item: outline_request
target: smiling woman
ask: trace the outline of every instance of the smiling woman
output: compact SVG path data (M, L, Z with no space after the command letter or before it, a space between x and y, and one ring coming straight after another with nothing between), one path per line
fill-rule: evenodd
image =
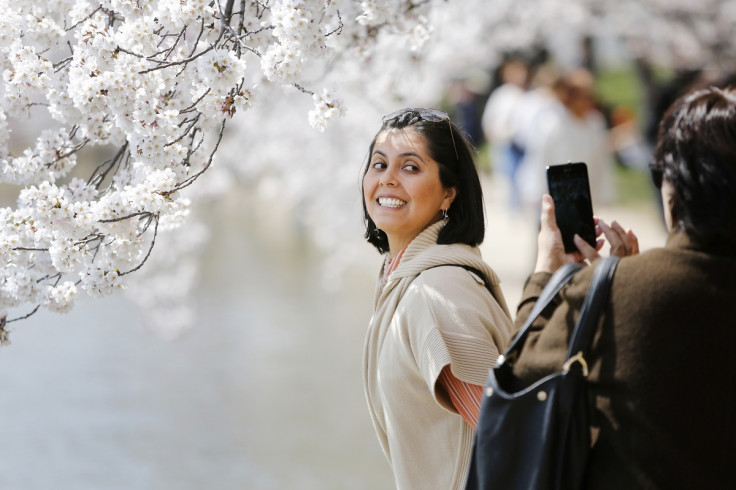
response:
M483 385L489 370L511 337L511 319L495 273L483 260L478 247L485 235L483 195L470 144L445 113L432 109L406 109L384 117L382 127L371 144L363 178L363 201L367 240L386 256L377 285L374 308L364 346L364 379L367 402L377 435L394 473L397 488L449 489L464 488Z
M423 136L412 129L401 130L393 129L379 133L377 137L363 183L363 188L367 210L377 227L386 233L389 244L389 251L397 251L402 249L416 236L429 225L440 220L442 216L441 212L447 212L456 196L456 187L444 188L439 177L439 164L429 156Z

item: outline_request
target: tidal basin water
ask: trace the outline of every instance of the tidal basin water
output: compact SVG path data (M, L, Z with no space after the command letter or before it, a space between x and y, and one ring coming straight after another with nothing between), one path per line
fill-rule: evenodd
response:
M217 223L206 252L205 269L193 295L199 324L174 341L165 341L143 325L142 312L123 295L78 304L70 314L57 315L40 312L26 321L13 323L12 345L0 348L0 490L27 490L380 489L393 487L393 480L370 424L362 390L361 351L373 290L373 274L352 273L337 292L327 292L317 284L322 263L302 243L280 241L280 236L253 238L254 224L231 209L226 220Z

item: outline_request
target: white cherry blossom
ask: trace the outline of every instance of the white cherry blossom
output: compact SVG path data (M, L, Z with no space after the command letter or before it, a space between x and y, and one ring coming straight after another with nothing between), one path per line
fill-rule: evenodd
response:
M0 1L0 182L14 198L0 210L0 340L5 338L4 326L43 307L58 312L68 311L82 294L100 298L123 288L127 278L144 268L159 238L174 256L177 240L165 240L162 235L187 225L196 203L211 195L203 175L219 165L223 174L249 180L254 189L279 189L280 203L292 206L325 247L335 247L335 230L351 220L344 215L335 215L329 224L317 221L325 209L349 209L325 200L346 197L335 187L328 196L309 179L336 180L349 190L355 172L344 161L325 164L325 145L353 150L365 143L365 115L395 109L398 104L436 102L448 78L468 67L489 67L504 51L540 43L561 30L582 35L603 27L620 34L634 54L656 58L663 66L690 67L709 59L722 62L735 54L736 0L669 1L661 0L499 0L490 5L485 1L331 0L51 0L47 2ZM269 131L291 134L292 148L260 137ZM237 147L237 158L224 159L228 143ZM355 117L331 135L337 119ZM322 159L312 166L308 158Z

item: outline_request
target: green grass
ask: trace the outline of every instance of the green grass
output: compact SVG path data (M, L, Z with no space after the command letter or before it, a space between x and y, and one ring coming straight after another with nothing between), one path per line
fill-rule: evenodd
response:
M650 203L655 197L655 189L648 173L618 165L615 174L616 178L617 200L618 204L626 206L635 206L644 203Z
M601 70L597 75L595 89L597 98L606 108L611 109L618 106L625 106L632 110L640 124L646 116L643 112L645 106L643 87L633 66L621 67ZM652 184L648 173L618 165L616 169L617 200L620 205L634 206L644 202L650 202L655 196L655 190ZM665 73L660 73L659 76L666 77Z
M600 102L606 106L611 108L622 105L631 109L636 113L638 121L642 118L641 110L643 106L643 91L634 68L622 68L601 70L596 79L595 90L596 95Z

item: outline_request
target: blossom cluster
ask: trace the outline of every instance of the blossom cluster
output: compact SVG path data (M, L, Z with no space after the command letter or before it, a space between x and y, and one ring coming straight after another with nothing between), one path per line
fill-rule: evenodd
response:
M315 108L309 112L308 116L310 124L316 129L320 131L324 131L330 119L344 115L345 109L342 101L333 90L327 89L323 89L322 94L314 94L313 97Z
M706 0L694 3L659 0L624 0L612 3L599 0L498 0L490 10L482 0L457 2L393 0L55 0L43 2L0 1L0 187L0 340L5 323L40 307L67 312L81 295L102 296L123 288L133 272L141 270L157 243L175 244L158 235L181 226L192 211L188 197L212 164L220 165L226 127L234 119L249 115L227 130L244 128L259 138L235 138L241 175L265 179L281 191L281 201L322 203L325 191L308 180L316 178L315 166L330 178L334 167L306 164L305 145L295 144L289 150L260 136L266 127L281 135L312 128L323 131L346 112L346 106L375 110L394 110L399 102L420 103L439 100L445 78L462 74L463 67L482 69L494 64L500 53L546 42L545 35L591 30L622 33L635 53L678 67L704 61L715 48L722 59L736 52L732 34L736 21L736 0ZM284 114L301 106L285 96L311 94L311 106L301 118ZM365 139L364 130L352 129L356 139L332 136L333 146L356 147ZM314 158L325 160L322 143L313 145ZM366 119L364 111L356 116L354 126L362 127ZM352 174L336 159L338 170ZM355 97L347 105L342 97Z
M213 164L228 120L250 109L259 92L267 85L292 86L313 95L314 105L306 120L322 132L330 121L344 113L344 105L334 90L310 89L316 65L323 65L340 43L334 39L362 13L350 2L330 0L231 1L181 0L57 0L35 3L0 0L0 73L0 185L17 191L17 205L0 208L0 330L14 318L10 311L24 307L30 314L42 306L56 312L67 312L81 294L100 297L125 287L125 276L140 269L147 260L160 232L182 225L191 206L184 192ZM345 40L352 43L363 34L354 32Z

